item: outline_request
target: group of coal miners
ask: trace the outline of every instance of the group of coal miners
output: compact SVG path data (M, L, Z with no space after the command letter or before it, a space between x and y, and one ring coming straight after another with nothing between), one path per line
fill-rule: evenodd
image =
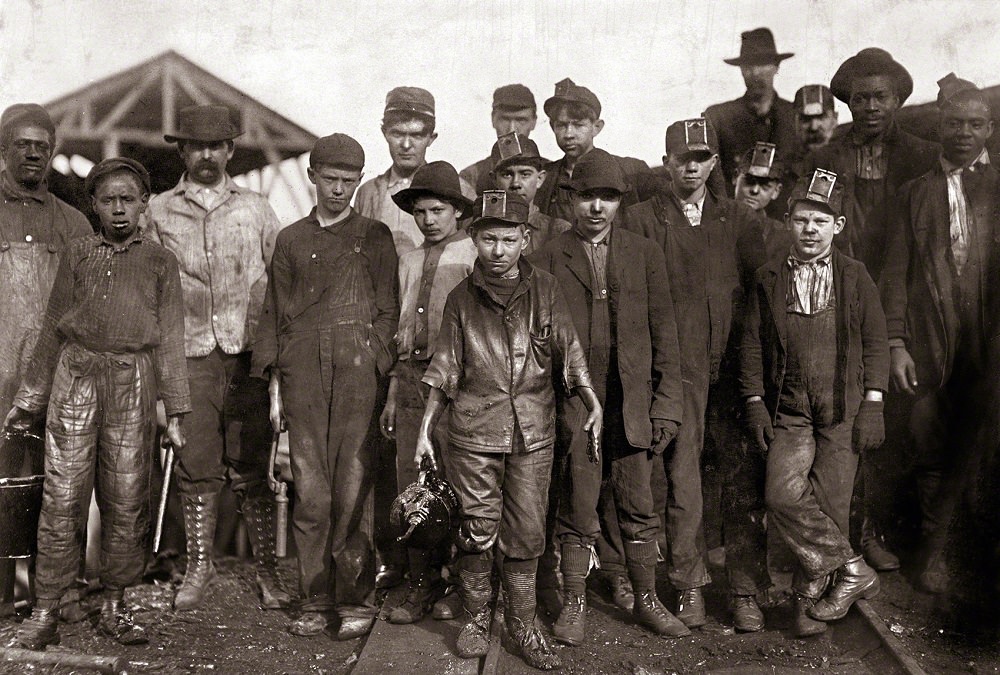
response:
M549 162L530 137L538 119L534 94L520 83L496 88L490 119L498 137L488 156L463 170L425 157L437 134L434 96L420 87L396 87L386 97L381 129L393 164L364 184L365 150L350 136L337 132L315 141L307 173L317 199L309 215L283 228L264 196L236 184L226 171L240 132L226 106L198 105L182 110L170 136L187 169L174 188L153 196L146 167L129 158L108 158L93 167L85 184L99 227L48 192L46 180L57 132L43 107L12 104L0 118L0 285L0 394L8 428L44 433L44 457L0 456L6 476L28 467L45 474L31 615L18 628L15 645L36 650L59 641L58 620L79 614L82 531L92 490L101 513L101 582L106 592L97 630L126 645L147 641L123 594L143 576L150 525L148 498L159 399L166 414L158 426L174 450L186 541L186 571L172 603L177 612L200 607L216 574L212 552L222 486L229 482L247 525L262 607L289 608L293 635L351 639L371 631L382 590L406 582L405 597L380 615L396 625L433 618L462 620L455 651L467 659L488 653L493 603L503 597L506 635L528 665L547 670L561 665L548 640L579 646L586 638L587 577L598 568L615 603L656 636L681 637L707 623L703 464L708 446L723 477L721 507L730 618L737 631L763 630L775 545L791 560L795 636L817 635L879 589L879 574L902 565L883 536L900 522L882 497L886 465L904 463L918 499L921 537L913 555L918 585L938 594L972 577L969 602L997 595L995 550L956 556L955 532L993 531L993 442L1000 400L987 373L996 366L1000 177L985 146L993 131L991 100L978 86L951 73L939 79L937 143L904 132L894 117L914 89L910 73L887 52L868 47L842 63L828 84L803 85L790 102L777 96L773 82L783 59L768 28L745 31L737 58L747 94L667 125L662 169L594 147L605 124L598 95L566 78L542 106L563 157ZM446 479L459 503L453 536L431 548L380 540L376 499L397 494L427 471ZM295 602L277 577L268 456L273 435L287 430L295 496L291 517L299 586ZM13 613L12 566L0 564L0 615ZM657 565L675 593L665 604L657 593ZM853 121L839 130L835 99L849 106ZM554 620L543 633L538 608Z

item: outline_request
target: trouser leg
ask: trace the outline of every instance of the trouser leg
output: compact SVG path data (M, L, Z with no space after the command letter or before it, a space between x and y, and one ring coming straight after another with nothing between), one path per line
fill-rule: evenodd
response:
M723 485L722 496L723 534L726 553L726 568L731 591L738 595L752 595L771 586L767 566L767 539L764 524L765 513L764 494L766 463L764 456L755 451L737 430L728 435L728 442L721 448Z
M224 433L224 452L223 461L232 490L241 503L250 493L257 494L267 491L267 475L273 431L269 421L269 405L268 384L264 379L250 377L251 352L244 352L228 358L226 362L226 375L227 387L223 402L222 414Z
M179 492L184 495L205 494L217 495L222 486L225 474L223 420L224 401L228 385L225 360L227 356L217 348L206 356L187 359L187 365L192 411L185 416L184 425L187 442L183 448L175 449L176 462L175 477Z

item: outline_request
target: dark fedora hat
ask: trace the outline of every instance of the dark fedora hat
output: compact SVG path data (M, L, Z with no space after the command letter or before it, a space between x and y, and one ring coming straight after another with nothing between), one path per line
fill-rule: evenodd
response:
M909 73L902 65L895 61L889 52L879 48L871 47L862 50L842 63L831 80L830 88L836 98L845 103L849 103L852 83L856 76L885 75L893 80L900 107L913 91L913 80Z
M623 195L629 191L630 187L617 160L609 153L600 149L594 149L583 156L574 168L572 178L563 180L559 186L577 192L601 189L611 190Z
M792 57L795 53L777 53L775 42L771 29L762 27L741 33L741 48L739 57L724 59L725 63L738 66L745 65L756 65L772 63L777 64L783 60Z
M197 105L183 108L179 113L179 126L176 133L164 135L166 141L172 143L185 140L190 140L208 142L231 140L243 134L232 122L229 108L221 105Z
M412 214L413 204L419 197L430 195L450 203L465 214L469 213L472 201L463 195L458 172L450 163L443 161L436 161L421 166L414 174L409 188L400 191L392 196L393 201L404 211Z

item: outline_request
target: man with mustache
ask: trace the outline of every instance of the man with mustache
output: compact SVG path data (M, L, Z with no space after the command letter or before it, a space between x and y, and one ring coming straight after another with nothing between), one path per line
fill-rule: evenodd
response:
M94 232L85 216L49 192L46 178L55 144L55 128L47 112L40 105L19 103L9 106L0 117L0 152L5 166L0 177L0 188L3 198L0 202L0 316L18 318L4 322L0 331L0 407L9 411L18 387L25 374L42 322L61 253L70 241ZM41 474L43 457L24 457L23 446L8 442L0 454L0 477L20 476L26 462L32 474ZM12 560L0 560L0 617L14 614L14 565ZM44 414L32 429L44 436ZM63 615L67 616L69 608L64 608Z
M727 64L739 66L746 86L746 93L739 99L709 106L703 114L713 125L718 133L720 165L727 185L733 184L741 157L759 140L775 144L780 152L788 152L796 145L794 113L792 103L777 96L774 87L774 78L782 61L791 57L793 53L777 53L773 33L767 28L758 28L742 33L740 56L724 60Z
M232 123L229 108L217 105L198 105L180 110L178 131L163 138L176 144L187 169L175 187L150 199L146 232L152 241L162 244L177 257L184 299L185 351L192 403L187 422L189 443L177 452L176 480L182 500L187 543L187 570L174 600L174 609L189 610L199 607L215 574L212 557L219 493L227 477L240 502L257 565L256 582L265 608L285 607L290 599L276 577L274 551L274 501L266 481L271 435L269 424L267 383L250 377L251 344L263 302L269 264L280 223L264 196L237 185L225 171L241 131Z

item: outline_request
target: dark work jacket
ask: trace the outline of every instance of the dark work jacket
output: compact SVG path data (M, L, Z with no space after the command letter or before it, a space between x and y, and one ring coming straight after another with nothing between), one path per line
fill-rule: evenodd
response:
M692 227L683 213L677 199L669 192L626 209L622 220L623 228L653 240L664 253L680 343L683 377L709 378L711 382L717 380L722 359L727 349L734 313L741 309L743 296L738 242L762 217L744 205L726 197L719 198L710 191L706 194L700 227Z
M759 141L776 144L779 155L791 153L798 143L795 133L795 115L792 103L776 95L768 113L762 117L758 116L745 95L738 99L709 106L704 113L715 129L719 139L719 153L722 170L727 186L733 185L741 157Z
M835 241L840 250L864 263L873 279L879 281L884 261L892 198L901 185L922 175L934 167L941 150L939 145L910 134L893 123L882 141L888 154L885 191L888 199L876 204L861 204L856 198L856 170L858 141L852 132L836 137L827 145L807 155L802 166L805 175L809 176L816 167L837 173L844 187L843 214L847 220L845 228Z
M565 188L559 187L559 183L565 179L564 172L567 160L563 157L546 165L546 175L543 183L536 193L534 202L542 213L572 223L574 219L571 208L564 205L569 203L570 199ZM662 189L663 183L644 161L636 158L608 154L617 161L630 188L621 200L623 206L637 203L651 197ZM606 152L596 149L590 151Z
M950 216L946 175L939 161L935 168L900 188L892 222L885 267L880 283L889 339L902 339L915 363L917 380L922 387L936 388L948 381L955 361L959 324L954 301L955 289L950 236ZM988 293L996 281L991 279L990 268L1000 230L1000 174L990 165L963 171L963 185L973 226L970 245L978 248L981 300L981 327L989 332L987 320Z
M651 241L630 232L616 228L610 235L607 270L611 326L617 328L611 342L617 345L618 369L624 397L622 414L629 445L648 449L652 444L652 418L681 422L682 392L679 348L673 307L663 254ZM555 276L565 297L585 354L590 354L593 293L590 262L580 237L572 230L557 236L531 257L532 263Z
M834 249L832 261L836 299L837 351L837 370L834 385L834 425L856 415L866 390L887 391L889 372L889 354L885 318L879 301L878 290L861 263L846 256ZM786 365L787 309L786 293L790 271L785 254L774 258L757 271L754 291L749 298L740 355L740 392L742 397L762 396L773 420L783 385Z
M451 291L445 305L435 353L421 381L443 391L451 401L449 439L452 446L477 452L504 453L511 451L515 426L520 428L526 452L537 450L555 442L556 395L554 382L561 382L567 393L580 386L591 387L586 360L564 298L554 277L521 259L518 263L521 281L505 307L485 282L481 264L477 260L471 274Z

